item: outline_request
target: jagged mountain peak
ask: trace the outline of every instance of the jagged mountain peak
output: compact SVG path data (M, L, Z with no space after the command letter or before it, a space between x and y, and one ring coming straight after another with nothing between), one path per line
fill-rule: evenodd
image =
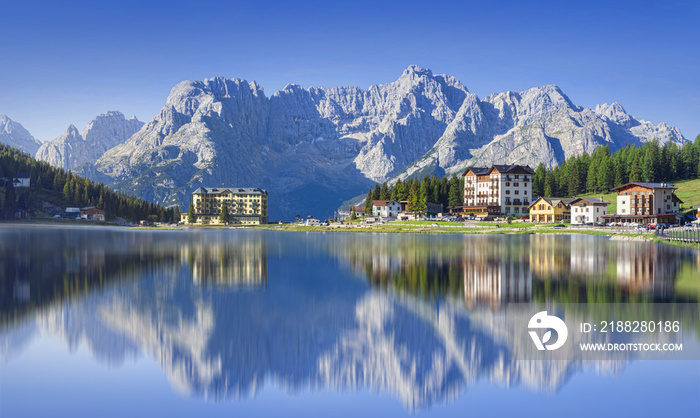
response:
M34 156L42 143L37 140L19 123L14 121L5 114L0 114L0 142L19 149Z
M394 179L398 176L451 173L469 164L515 163L556 165L568 157L607 143L614 149L627 143L639 144L654 137L684 139L676 128L636 121L606 118L602 109L610 107L612 113L627 115L617 104L603 106L594 111L574 105L558 85L550 84L521 91L492 94L481 100L453 76L435 74L430 70L411 64L393 82L373 85L366 89L355 87L305 87L290 83L267 98L257 83L234 78L214 77L199 81L184 81L173 87L162 110L127 142L108 151L96 163L97 172L112 179L114 188L162 203L187 206L193 188L214 184L253 184L268 189L271 197L271 219L283 219L300 212L322 215L353 194L363 192L370 183Z
M126 119L120 111L107 111L97 116L87 123L83 131L79 132L75 125L70 124L64 133L58 137L41 145L36 154L36 158L48 162L54 166L72 170L87 164L91 165L109 149L124 142L132 135L140 129L144 124L135 117Z

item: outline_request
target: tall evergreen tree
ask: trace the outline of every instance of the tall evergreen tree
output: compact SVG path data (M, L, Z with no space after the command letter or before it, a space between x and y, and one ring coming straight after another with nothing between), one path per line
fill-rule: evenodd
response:
M379 200L389 200L391 199L391 195L388 188L387 182L384 182L381 187L380 192Z
M224 200L221 205L220 215L219 217L219 221L225 225L227 225L230 221L230 216L228 207L228 203Z
M195 209L194 204L195 203L191 202L190 203L188 210L187 222L190 224L194 224L196 221Z
M547 171L545 178L544 192L544 196L547 197L551 197L555 196L556 192L556 181L554 178L554 173L551 171Z
M630 170L629 181L630 182L638 182L642 181L642 171L640 165L639 156L635 156Z
M379 184L375 183L375 186L372 192L372 200L382 200L380 199L381 195L381 190Z
M370 188L367 195L365 202L365 216L373 216L373 210L372 197L372 189Z
M544 185L546 173L546 169L543 163L539 163L537 167L533 176L532 189L532 193L533 197L544 196Z
M463 190L464 189L460 190L460 184L459 180L455 174L453 174L449 182L449 194L448 203L450 207L462 206L463 200L462 196L463 194Z
M581 193L582 188L580 183L580 179L578 171L578 165L575 161L571 166L570 170L568 188L568 192L569 196L575 196Z

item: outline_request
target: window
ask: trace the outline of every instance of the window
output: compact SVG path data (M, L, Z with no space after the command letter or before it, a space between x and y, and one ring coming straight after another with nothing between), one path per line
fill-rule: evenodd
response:
M510 190L506 190L505 194L510 194Z
M514 182L514 187L518 187L519 185L520 184L516 182L515 184Z
M518 195L519 193L519 191L517 190L515 190L515 195Z
M510 186L510 183L508 182L506 182L506 186Z

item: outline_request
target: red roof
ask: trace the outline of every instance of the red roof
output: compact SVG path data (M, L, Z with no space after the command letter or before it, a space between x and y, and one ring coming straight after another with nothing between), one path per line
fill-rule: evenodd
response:
M391 200L373 200L372 202L373 206L387 206L393 202L394 203L398 203L398 202Z

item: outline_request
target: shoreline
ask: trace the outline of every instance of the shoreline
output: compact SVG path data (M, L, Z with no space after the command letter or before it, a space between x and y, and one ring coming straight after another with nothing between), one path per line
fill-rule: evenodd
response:
M624 231L590 230L583 229L555 228L551 226L530 226L520 229L516 227L498 227L479 225L470 226L458 225L442 225L438 227L428 225L412 224L358 226L352 225L312 226L285 224L281 225L275 224L240 226L203 225L189 226L185 225L171 226L158 226L120 225L108 222L94 221L74 221L47 219L34 219L30 220L6 220L0 221L0 226L57 227L113 227L139 231L176 231L199 230L234 230L241 229L295 232L369 233L404 234L461 235L536 235L541 234L607 236L610 240L617 241L654 243L696 250L700 250L700 243L690 243L660 239L653 233L640 233Z

